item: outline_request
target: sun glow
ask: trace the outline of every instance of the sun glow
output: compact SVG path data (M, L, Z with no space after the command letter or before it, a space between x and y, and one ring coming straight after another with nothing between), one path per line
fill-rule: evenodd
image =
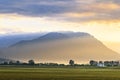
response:
M69 30L67 31L71 30L71 27L75 26L78 24L61 21L53 20L47 20L46 18L34 17L30 17L15 15L17 14L12 15L8 14L10 15L0 15L0 33L2 32L7 33L11 31L14 32L34 32L49 31L60 31ZM67 29L65 28L66 26L67 28Z

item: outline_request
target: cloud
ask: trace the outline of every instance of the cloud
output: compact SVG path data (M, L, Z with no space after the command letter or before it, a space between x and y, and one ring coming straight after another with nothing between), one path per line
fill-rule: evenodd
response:
M119 16L120 10L120 1L118 0L86 0L0 0L0 13L3 14L3 13L10 14L16 14L14 13L21 15L27 16L40 17L46 17L55 19L59 19L64 20L78 22L83 21L98 20L118 19L119 19L120 15Z
M10 1L12 0L1 0L0 3L0 13L15 13L23 15L34 16L50 16L56 14L64 13L64 12L68 11L68 7L63 5L72 4L70 3L74 1L72 0L19 0L21 1L15 0Z
M73 27L74 29L74 31L79 29L74 28L74 26L79 26L75 23L72 23L64 21L52 20L50 18L50 20L47 18L35 17L23 16L16 14L0 14L0 34L4 34L9 33L7 34L12 33L26 33L33 32L31 33L38 32L45 32L60 31L73 31ZM66 30L65 28L66 26Z

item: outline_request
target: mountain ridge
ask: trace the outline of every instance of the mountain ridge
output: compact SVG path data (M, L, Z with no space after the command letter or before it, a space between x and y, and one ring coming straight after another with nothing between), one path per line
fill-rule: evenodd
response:
M114 51L108 48L101 42L95 38L91 35L87 33L74 33L76 32L70 33L62 33L62 35L59 31L59 33L52 33L52 36L51 33L49 33L47 34L32 40L28 40L28 42L26 41L21 44L22 43L18 43L13 46L11 46L2 51L5 56L10 56L11 58L15 60L17 59L24 60L33 59L37 61L48 62L52 62L67 63L68 60L73 59L77 62L81 61L98 60L118 60L120 59L120 55Z
M11 47L13 47L18 44L24 44L34 42L40 42L41 41L42 42L54 40L58 40L71 38L80 37L85 37L83 36L87 37L87 36L91 37L89 36L94 37L90 35L91 34L80 32L51 32L49 33L48 33L35 39L29 40L23 40L16 43L10 46Z
M26 33L22 34L15 34L11 35L13 34L7 35L9 34L0 36L0 48L3 48L8 47L20 41L25 40L31 40L46 34L47 33Z

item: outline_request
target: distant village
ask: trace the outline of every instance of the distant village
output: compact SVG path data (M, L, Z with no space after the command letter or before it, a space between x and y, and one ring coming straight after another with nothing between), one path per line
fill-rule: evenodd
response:
M91 67L92 66L105 67L109 67L120 66L120 61L97 61L91 60L90 63Z
M92 60L88 63L92 66L105 67L109 67L120 66L120 61L96 61Z
M32 65L36 66L34 65L39 66L88 66L101 67L109 67L120 66L120 61L99 61L91 60L90 59L89 64L76 64L74 60L69 60L68 64L67 65L65 64L51 63L35 63L35 61L33 60L27 60L29 61L25 63L25 62L16 61L10 60L12 61L8 60L4 61L6 60L2 61L0 61L0 65L31 65L32 67Z

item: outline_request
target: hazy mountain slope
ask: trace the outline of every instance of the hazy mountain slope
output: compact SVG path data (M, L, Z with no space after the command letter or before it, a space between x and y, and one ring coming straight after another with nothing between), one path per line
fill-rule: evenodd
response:
M27 34L23 34L9 35L4 35L0 36L0 48L7 47L16 43L22 40L31 40L41 36L47 33L29 33Z
M10 46L10 47L19 46L30 44L32 44L38 42L43 42L47 41L56 40L62 39L69 38L68 36L61 33L53 32L50 33L45 35L44 35L36 39L32 40L23 40L15 44Z
M67 63L69 59L73 59L77 62L79 62L88 61L92 59L97 60L118 60L120 59L120 55L113 51L109 49L105 46L99 41L92 36L86 33L85 32L83 36L83 33L63 33L50 33L43 36L33 40L19 42L5 50L3 52L5 56L8 56L14 59L26 60L31 59L35 59L36 61L43 62L62 62ZM75 35L77 34L78 36ZM73 36L70 36L71 35Z
M17 43L10 46L11 47L20 46L24 45L31 44L39 42L39 43L44 42L58 40L60 40L63 39L61 40L66 39L75 38L79 37L83 38L81 37L89 37L87 36L92 37L92 36L87 33L77 32L76 33L70 32L51 32L38 38L33 40L23 40Z

